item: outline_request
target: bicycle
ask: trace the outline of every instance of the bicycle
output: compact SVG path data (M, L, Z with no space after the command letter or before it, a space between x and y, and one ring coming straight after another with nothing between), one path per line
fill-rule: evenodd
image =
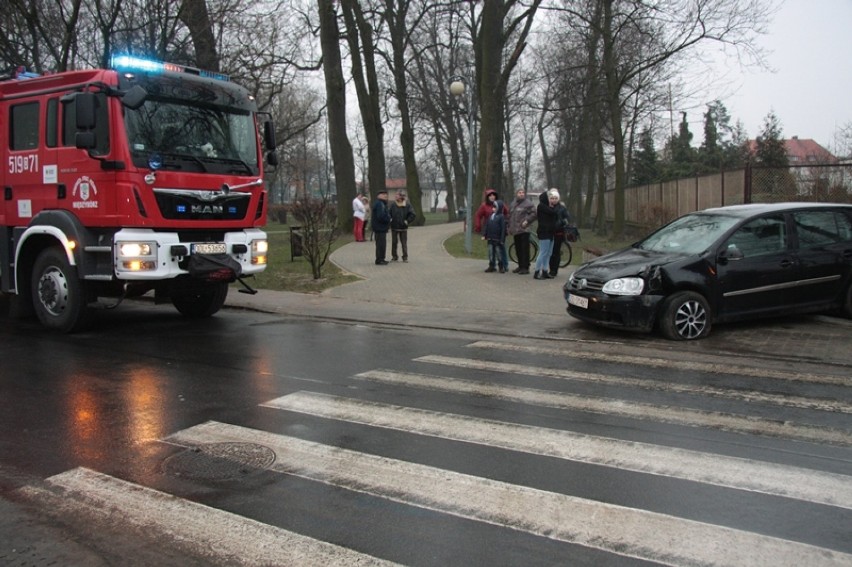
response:
M570 236L569 232L565 232L561 238L555 238L554 246L558 245L562 247L560 261L559 267L563 268L567 266L571 263L573 256L573 252L569 238ZM539 245L537 237L534 233L530 233L530 261L531 265L535 263L539 250ZM513 241L508 248L508 254L512 262L516 264L518 263Z

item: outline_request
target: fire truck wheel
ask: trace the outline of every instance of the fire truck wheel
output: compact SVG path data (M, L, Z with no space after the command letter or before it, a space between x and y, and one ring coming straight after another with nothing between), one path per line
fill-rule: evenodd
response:
M201 318L211 316L220 310L224 304L228 293L229 287L228 283L224 282L216 282L205 286L172 293L172 302L176 309L186 317Z
M32 302L36 315L44 327L57 332L68 333L84 329L91 321L91 313L87 305L87 295L84 282L77 277L76 268L70 265L64 252L58 248L47 248L40 253L35 262L32 274Z

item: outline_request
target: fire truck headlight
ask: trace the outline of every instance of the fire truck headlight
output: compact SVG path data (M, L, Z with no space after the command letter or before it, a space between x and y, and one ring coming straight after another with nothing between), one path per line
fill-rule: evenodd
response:
M263 265L267 264L268 242L267 240L253 240L251 243L251 263L254 265Z
M148 243L127 242L119 244L119 252L121 257L127 257L150 256L151 252L151 245Z
M128 272L149 271L156 270L157 264L157 247L155 242L118 242L116 247L117 251L116 266L117 270L123 272Z

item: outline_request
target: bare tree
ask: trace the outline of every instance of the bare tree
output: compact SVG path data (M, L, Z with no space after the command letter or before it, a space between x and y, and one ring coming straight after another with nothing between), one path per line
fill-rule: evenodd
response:
M481 119L479 137L479 156L477 186L478 193L482 194L485 187L492 187L501 192L502 186L504 103L509 79L526 47L528 35L541 0L533 0L525 5L516 0L483 0L481 32L475 35L476 79L474 94L478 99Z
M386 181L384 134L380 108L380 91L376 68L375 45L375 37L372 25L365 16L360 3L356 0L340 0L340 6L346 24L345 37L348 43L353 82L355 87L364 131L367 140L369 169L368 176L371 194L375 195L380 191L385 189Z
M338 215L347 229L351 227L351 215L344 214L356 194L354 163L352 148L346 130L346 108L345 85L340 52L340 32L337 22L337 17L332 0L318 0L320 27L320 37L323 55L323 67L325 79L328 115L328 135L333 159L338 199Z

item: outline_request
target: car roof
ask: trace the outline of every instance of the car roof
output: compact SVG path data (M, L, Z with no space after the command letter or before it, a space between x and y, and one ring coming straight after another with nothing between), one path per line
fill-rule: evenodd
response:
M697 213L721 214L725 214L744 218L765 213L780 212L784 212L796 210L807 210L811 209L815 210L829 208L841 208L847 210L852 211L852 204L832 203L798 202L785 202L781 203L766 203L744 204L705 209Z

